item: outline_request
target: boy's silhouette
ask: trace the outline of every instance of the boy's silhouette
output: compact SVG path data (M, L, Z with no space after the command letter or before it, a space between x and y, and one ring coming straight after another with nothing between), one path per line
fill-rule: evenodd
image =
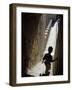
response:
M52 55L51 54L53 50L54 49L50 46L48 49L48 53L45 54L43 58L43 62L45 63L46 68L45 75L49 75L50 72L49 71L51 67L51 62L52 62L56 61L52 59Z

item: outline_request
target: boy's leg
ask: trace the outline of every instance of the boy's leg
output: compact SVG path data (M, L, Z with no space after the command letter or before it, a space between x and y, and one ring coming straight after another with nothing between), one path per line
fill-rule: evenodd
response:
M46 68L45 74L48 75L49 75L50 71L49 73L50 68L50 64L45 64Z

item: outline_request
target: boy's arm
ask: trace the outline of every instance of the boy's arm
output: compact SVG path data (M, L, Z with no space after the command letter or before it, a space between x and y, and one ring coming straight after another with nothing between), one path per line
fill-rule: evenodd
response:
M59 57L55 58L55 59L50 62L52 62L56 61L58 58Z
M46 53L43 58L42 64L43 62L44 64L46 57Z

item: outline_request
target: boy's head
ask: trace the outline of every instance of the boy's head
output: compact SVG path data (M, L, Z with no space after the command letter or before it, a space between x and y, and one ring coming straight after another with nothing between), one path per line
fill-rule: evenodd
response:
M54 49L50 46L48 49L48 51L50 54L53 50Z

